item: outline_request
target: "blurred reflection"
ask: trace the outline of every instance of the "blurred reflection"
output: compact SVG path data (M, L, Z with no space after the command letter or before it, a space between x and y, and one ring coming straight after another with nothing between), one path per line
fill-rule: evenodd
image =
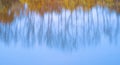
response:
M19 0L0 0L0 22L9 23L13 21L15 15L19 15L20 10L24 7L22 6L24 5L20 4Z
M52 47L60 48L65 49L72 49L76 48L80 46L84 46L95 45L99 44L103 39L103 41L105 40L109 41L111 43L117 43L118 40L120 36L120 28L119 24L120 20L120 15L118 14L114 11L109 11L108 8L104 8L97 6L93 8L88 12L84 12L81 8L79 8L72 12L68 10L62 10L60 15L54 12L50 13L47 13L41 16L35 12L29 12L27 16L24 11L21 12L19 16L18 16L9 24L0 23L0 42L4 42L3 43L8 45L13 43L20 44L30 47L29 46L39 45L41 44L46 45Z
M44 16L44 14L49 13L55 12L57 13L61 13L63 9L68 10L72 12L77 9L77 8L82 7L84 11L88 11L92 9L92 7L98 6L98 5L102 7L108 7L111 11L114 10L119 13L120 11L120 0L0 0L0 22L9 23L11 23L14 19L15 17L19 15L21 10L23 10L25 4L27 6L26 13L28 13L28 11L33 11L38 13L42 16Z

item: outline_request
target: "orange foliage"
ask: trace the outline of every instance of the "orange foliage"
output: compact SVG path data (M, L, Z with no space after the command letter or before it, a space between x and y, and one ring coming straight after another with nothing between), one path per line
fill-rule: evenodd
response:
M29 8L29 10L36 11L37 11L43 14L46 12L56 11L60 11L61 8L67 9L71 11L72 11L79 7L83 7L84 10L90 10L92 7L97 5L104 6L111 8L113 8L115 5L117 0L20 0L20 2L24 4L27 3ZM119 6L118 4L117 6Z
M108 8L113 10L113 9L117 11L118 12L120 12L120 0L0 0L0 21L5 22L10 22L14 19L14 15L17 14L18 16L21 9L22 9L24 4L27 4L28 6L28 11L35 11L41 14L42 15L43 15L47 12L56 12L60 13L63 7L64 10L65 9L72 11L73 11L77 8L80 7L84 8L82 9L87 11L89 10L94 6L99 5L103 7L108 7Z
M0 21L6 23L10 22L14 19L14 15L19 13L19 12L21 8L19 5L21 4L17 3L20 1L18 0L0 0Z

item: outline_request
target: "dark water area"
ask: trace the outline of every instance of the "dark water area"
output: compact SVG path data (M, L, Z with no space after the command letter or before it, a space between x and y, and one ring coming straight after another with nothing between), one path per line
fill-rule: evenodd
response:
M107 7L103 7L105 8L98 6L94 7L89 11L83 11L81 7L72 12L68 10L63 9L61 13L51 12L53 13L46 13L43 15L39 15L39 13L34 12L30 12L27 14L23 11L21 11L19 16L15 16L14 21L13 19L12 23L7 24L3 23L0 23L0 65L120 65L120 37L120 14L115 11L110 11Z

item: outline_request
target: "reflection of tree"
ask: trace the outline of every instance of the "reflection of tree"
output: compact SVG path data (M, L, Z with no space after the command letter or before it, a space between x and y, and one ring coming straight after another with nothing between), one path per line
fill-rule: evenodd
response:
M111 13L105 12L103 8L102 11L102 13L99 12L100 8L99 7L95 8L94 15L93 14L90 9L97 4L104 7L109 7L110 9L114 9L117 11L119 11L119 4L120 1L118 0L115 1L115 2L112 0L51 0L20 0L20 2L17 0L11 0L13 1L7 0L0 0L0 20L4 22L8 22L13 20L15 13L16 15L19 14L20 8L19 10L18 5L21 9L22 5L19 3L23 3L23 4L27 3L28 5L28 9L31 11L35 11L40 13L42 15L33 15L36 13L32 12L28 13L28 15L23 15L21 12L20 18L22 19L24 19L19 22L20 19L18 19L12 23L10 24L5 24L7 25L0 24L0 40L1 40L6 43L10 43L8 42L12 40L17 42L21 40L24 45L33 46L36 42L40 44L42 43L42 42L47 44L48 46L64 48L70 48L70 49L74 48L78 45L84 46L97 44L100 40L102 36L102 35L106 35L109 39L111 41L115 39L119 34L119 27L120 22L119 18L119 14L116 13L116 17L113 18ZM83 7L84 10L90 10L88 13L84 12L81 8L77 10L77 6L78 8L79 6ZM37 21L39 23L36 23L36 18L38 18ZM101 22L101 17L103 17L103 19ZM61 15L56 13L60 13L61 11ZM57 16L54 16L54 14L57 14ZM54 19L58 18L57 21ZM6 2L9 2L7 5ZM114 24L112 21L114 21L115 20ZM69 14L68 16L68 12L69 10ZM64 8L64 10L61 9ZM103 22L103 24L100 23ZM112 25L113 23L114 25L114 26ZM118 4L114 4L117 3L118 3ZM48 12L47 14L45 13ZM103 16L98 16L101 15Z
M19 0L0 0L0 21L5 22L10 22L14 19L14 15L17 14L19 14L20 8L21 10L22 5L20 5Z
M29 13L29 15L23 15L23 14L18 17L17 20L12 23L8 25L4 25L0 24L0 40L4 42L4 43L8 43L11 41L22 41L20 42L24 44L22 45L30 46L34 46L34 45L43 43L44 44L51 47L56 47L64 49L73 49L78 47L76 46L81 46L96 45L100 42L103 36L108 37L110 42L115 40L118 35L120 35L119 32L120 32L119 25L120 24L119 15L116 13L112 13L105 10L104 8L100 9L100 7L96 7L89 12L85 12L82 10L78 9L71 13L71 11L64 10L61 14L51 13L46 14L44 17L35 13ZM105 17L100 17L103 16ZM96 11L96 15L95 13Z
M71 11L72 12L76 10L77 8L82 7L83 9L83 10L87 11L91 9L93 9L91 8L97 5L104 7L107 7L112 10L117 10L115 11L120 12L120 0L0 0L0 21L5 22L10 22L14 19L14 15L19 15L19 13L24 4L27 4L28 6L28 11L35 11L41 14L42 15L43 15L48 12L55 12L60 13L62 9L66 9Z
M94 6L98 5L102 6L106 6L107 7L117 9L113 7L120 6L120 4L119 0L34 0L36 1L30 0L19 0L23 3L27 3L30 10L32 10L40 12L42 14L46 12L54 11L58 11L56 12L60 11L61 8L68 9L72 11L81 6L81 8L82 6L84 10L89 10Z
M58 12L62 9L61 8L60 0L20 0L21 2L21 3L25 4L23 3L27 3L27 4L29 8L29 10L35 11L38 12L43 15L45 12L50 12L54 11Z

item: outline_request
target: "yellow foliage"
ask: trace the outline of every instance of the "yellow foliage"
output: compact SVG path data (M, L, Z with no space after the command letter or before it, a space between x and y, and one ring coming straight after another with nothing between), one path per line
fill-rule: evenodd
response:
M0 0L0 21L6 23L11 22L14 18L14 14L19 10L15 10L17 9L21 9L17 7L19 6L16 5L17 2L19 2L19 0ZM14 9L13 7L14 5ZM16 9L15 8L16 6Z
M59 13L59 11L60 13L62 9L66 9L72 11L79 7L82 7L84 11L85 10L88 10L86 11L90 10L93 6L99 5L103 7L108 7L109 9L113 9L117 11L118 12L120 12L120 0L0 0L0 21L7 22L9 22L13 20L15 14L16 14L20 15L19 14L20 9L22 9L24 4L27 4L28 6L28 10L30 11L34 11L38 12L42 15L43 15L47 12L52 12L54 11ZM10 13L7 12L10 11Z
M29 7L30 10L39 11L39 12L43 11L47 12L52 11L58 11L56 10L61 11L58 9L62 8L67 9L72 11L76 9L78 7L83 7L84 10L88 10L92 8L93 6L98 5L102 6L113 7L115 5L115 1L113 0L20 0L20 2L24 4L27 3Z

